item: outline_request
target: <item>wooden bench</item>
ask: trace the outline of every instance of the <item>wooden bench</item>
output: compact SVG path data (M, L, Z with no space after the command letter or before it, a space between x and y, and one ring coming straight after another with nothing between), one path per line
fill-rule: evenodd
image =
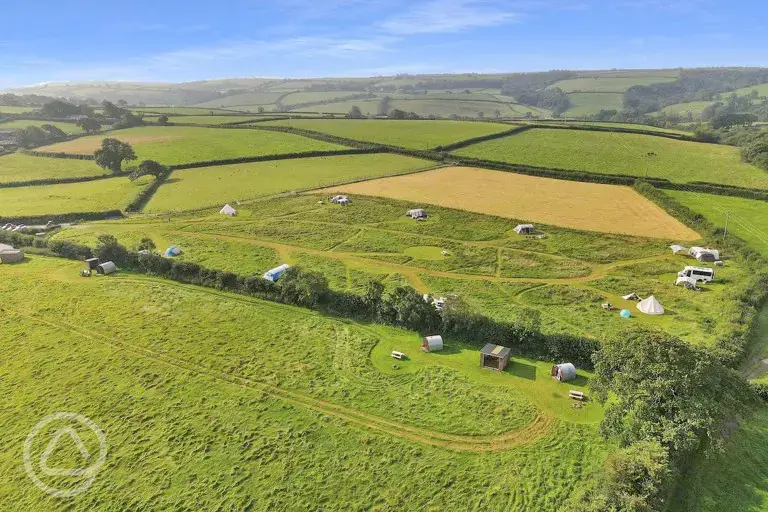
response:
M569 398L577 400L582 401L586 398L583 392L575 390L570 390L569 393Z
M405 359L406 355L404 353L397 351L392 351L390 356L396 359L401 360Z

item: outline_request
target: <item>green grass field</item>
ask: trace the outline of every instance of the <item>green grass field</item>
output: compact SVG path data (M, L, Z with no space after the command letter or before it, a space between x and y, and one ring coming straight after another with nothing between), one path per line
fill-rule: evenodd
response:
M478 144L459 150L458 155L545 167L551 167L611 174L622 174L645 177L647 167L648 176L667 179L679 183L699 181L764 189L768 188L768 173L752 165L741 162L738 148L721 145L687 142L645 135L598 132L536 129L508 137ZM655 152L657 156L649 162L646 156L647 152Z
M0 188L0 217L36 216L63 213L104 211L124 208L148 183L151 178L143 178L132 183L125 176L109 179L80 183L49 185L14 188Z
M40 127L45 124L49 124L55 126L68 134L78 134L83 133L83 130L74 123L41 121L33 120L15 120L10 122L0 123L0 130L10 130L12 131L25 129L29 126L33 126Z
M688 102L669 105L663 108L662 112L669 114L675 114L686 118L689 112L693 119L700 119L703 110L713 103L709 101L699 101L697 102Z
M666 191L664 192L685 206L701 214L709 221L719 227L725 227L726 218L728 214L728 230L745 241L754 249L768 257L768 204L764 201L680 191Z
M209 167L174 172L168 182L160 187L145 209L151 212L198 208L238 200L248 199L295 190L300 190L353 180L358 178L378 176L429 167L432 163L416 159L386 154L310 158Z
M419 354L420 335L403 330L343 323L308 311L122 273L110 277L78 278L79 263L33 256L26 265L2 266L4 314L0 322L7 337L0 364L6 391L0 399L0 440L6 448L0 458L6 498L22 509L93 510L106 500L117 508L166 508L305 509L319 506L355 510L426 509L541 510L557 508L595 477L609 448L597 435L598 408L573 409L567 397L568 389L584 387L590 377L584 373L574 384L559 385L548 376L548 364L515 358L506 372L499 374L478 368L476 347L448 339L444 353ZM70 501L53 501L32 485L19 462L27 432L43 417L58 410L78 411L99 424L108 440L108 461L87 492ZM388 352L396 347L412 356L394 368ZM75 461L73 451L55 452L63 463ZM495 487L477 492L491 479Z
M335 91L319 92L310 91L312 92L297 92L288 94L281 99L281 103L285 105L291 105L303 103L307 103L325 101L336 99L340 99L342 100L346 97L364 94L360 92Z
M636 76L598 76L577 78L564 80L557 82L550 87L557 87L567 93L576 92L608 92L623 93L629 88L635 85L648 85L656 83L663 83L675 81L677 78L669 76L656 76L645 74L641 74Z
M219 107L224 108L228 108L237 110L236 106L247 105L262 105L267 106L272 105L284 94L279 92L251 92L240 94L232 95L202 103L198 104L198 110L202 110L209 107L214 108Z
M190 115L194 116L203 115L211 115L212 112L215 115L225 115L231 111L226 109L212 108L182 107L156 107L149 106L145 107L135 108L132 110L137 113L151 113L173 115Z
M623 108L623 93L599 92L594 92L574 93L576 92L567 94L573 106L562 115L572 117L587 116L597 114L603 109L610 110L610 109L619 110Z
M256 119L256 117L242 116L175 116L169 117L169 122L184 124L205 124L216 125L246 121L250 119Z
M167 165L242 157L307 151L344 149L346 147L290 134L243 129L206 128L202 127L157 127L153 126L127 129L108 133L110 138L116 138L132 145L138 157L136 161L129 163L127 167L134 167L143 159L151 159ZM41 150L83 154L93 153L100 145L105 136L82 137L82 138L45 147Z
M753 91L757 91L759 97L768 97L768 83L765 83L754 86L747 87L735 90L734 93L740 96L750 95ZM732 93L727 93L722 96L727 96Z
M4 183L37 180L52 178L62 178L105 175L106 171L98 166L92 161L70 159L50 158L29 156L19 153L13 153L0 157L0 183Z
M612 128L625 128L637 130L665 133L670 133L690 136L691 132L678 129L666 128L634 123L618 123L610 122L588 121L582 121L574 120L564 121L548 120L546 121L535 121L536 124L540 124L556 126L592 126Z
M9 114L23 114L33 112L41 107L36 107L10 106L0 105L0 114L6 113Z
M417 149L427 149L465 139L507 130L511 128L502 124L471 122L418 120L414 121L388 120L364 120L296 119L292 120L270 121L263 124L268 125L288 126L317 131L351 139L400 146Z

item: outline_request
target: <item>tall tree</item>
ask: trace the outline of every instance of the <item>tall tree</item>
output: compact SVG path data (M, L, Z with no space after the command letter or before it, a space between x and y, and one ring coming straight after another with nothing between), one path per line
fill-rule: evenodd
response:
M136 159L135 153L132 147L128 144L113 138L107 138L102 141L102 146L94 154L96 162L102 168L107 169L114 173L119 173L122 169L122 162Z
M380 100L378 107L377 113L381 116L386 116L389 114L391 107L391 98L388 96L386 96Z
M353 106L350 110L347 116L349 118L362 118L364 117L359 107L357 106Z
M168 172L168 168L153 160L145 160L140 163L138 167L129 177L130 181L134 181L142 176L151 175L157 178L164 175Z
M101 123L97 120L93 118L89 117L88 118L82 119L77 122L77 126L87 133L95 133L99 131L102 127Z
M48 124L43 124L41 127L46 134L48 139L51 140L66 138L67 134L62 130L54 125Z

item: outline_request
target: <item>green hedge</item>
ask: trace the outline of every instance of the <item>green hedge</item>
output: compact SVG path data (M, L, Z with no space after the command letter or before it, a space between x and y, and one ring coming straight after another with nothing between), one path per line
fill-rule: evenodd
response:
M383 151L378 148L371 148L369 149L358 149L336 150L323 151L321 150L305 152L300 152L286 153L274 155L264 155L249 157L241 157L229 159L203 161L180 164L169 166L170 169L175 170L188 169L204 167L236 164L278 160L332 156L371 154Z
M533 127L529 125L523 125L501 132L467 139L443 146L438 146L434 148L434 151L442 152L441 151L447 152L452 151L483 142L503 138L532 129Z
M91 154L75 154L60 152L48 152L24 149L20 151L20 152L26 155L38 157L57 158L65 159L88 160L95 160L95 156Z
M52 185L58 184L77 183L87 182L108 179L115 177L127 176L129 173L122 172L113 174L106 175L63 178L51 178L36 180L14 182L0 183L0 188L14 188L31 186Z
M638 129L623 127L589 126L590 125L565 125L561 126L548 124L542 124L532 123L531 126L538 129L555 129L576 130L623 133L631 133L681 140L697 142L698 140L693 136L658 131Z
M40 225L45 224L49 221L56 223L65 223L74 222L82 220L87 221L111 219L124 217L120 210L109 210L98 212L81 212L35 216L19 217L0 217L0 224L11 223L17 224Z
M150 184L137 194L137 195L125 208L125 212L138 212L143 209L160 186L165 182L172 173L172 170L156 177Z

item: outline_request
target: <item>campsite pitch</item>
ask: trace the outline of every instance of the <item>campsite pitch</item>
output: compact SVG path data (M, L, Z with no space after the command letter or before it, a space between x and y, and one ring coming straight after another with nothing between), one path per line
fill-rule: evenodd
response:
M475 168L451 167L406 176L387 178L323 189L324 193L343 192L412 201L420 205L433 204L502 217L520 219L585 230L669 239L695 240L701 237L629 187L564 181Z

